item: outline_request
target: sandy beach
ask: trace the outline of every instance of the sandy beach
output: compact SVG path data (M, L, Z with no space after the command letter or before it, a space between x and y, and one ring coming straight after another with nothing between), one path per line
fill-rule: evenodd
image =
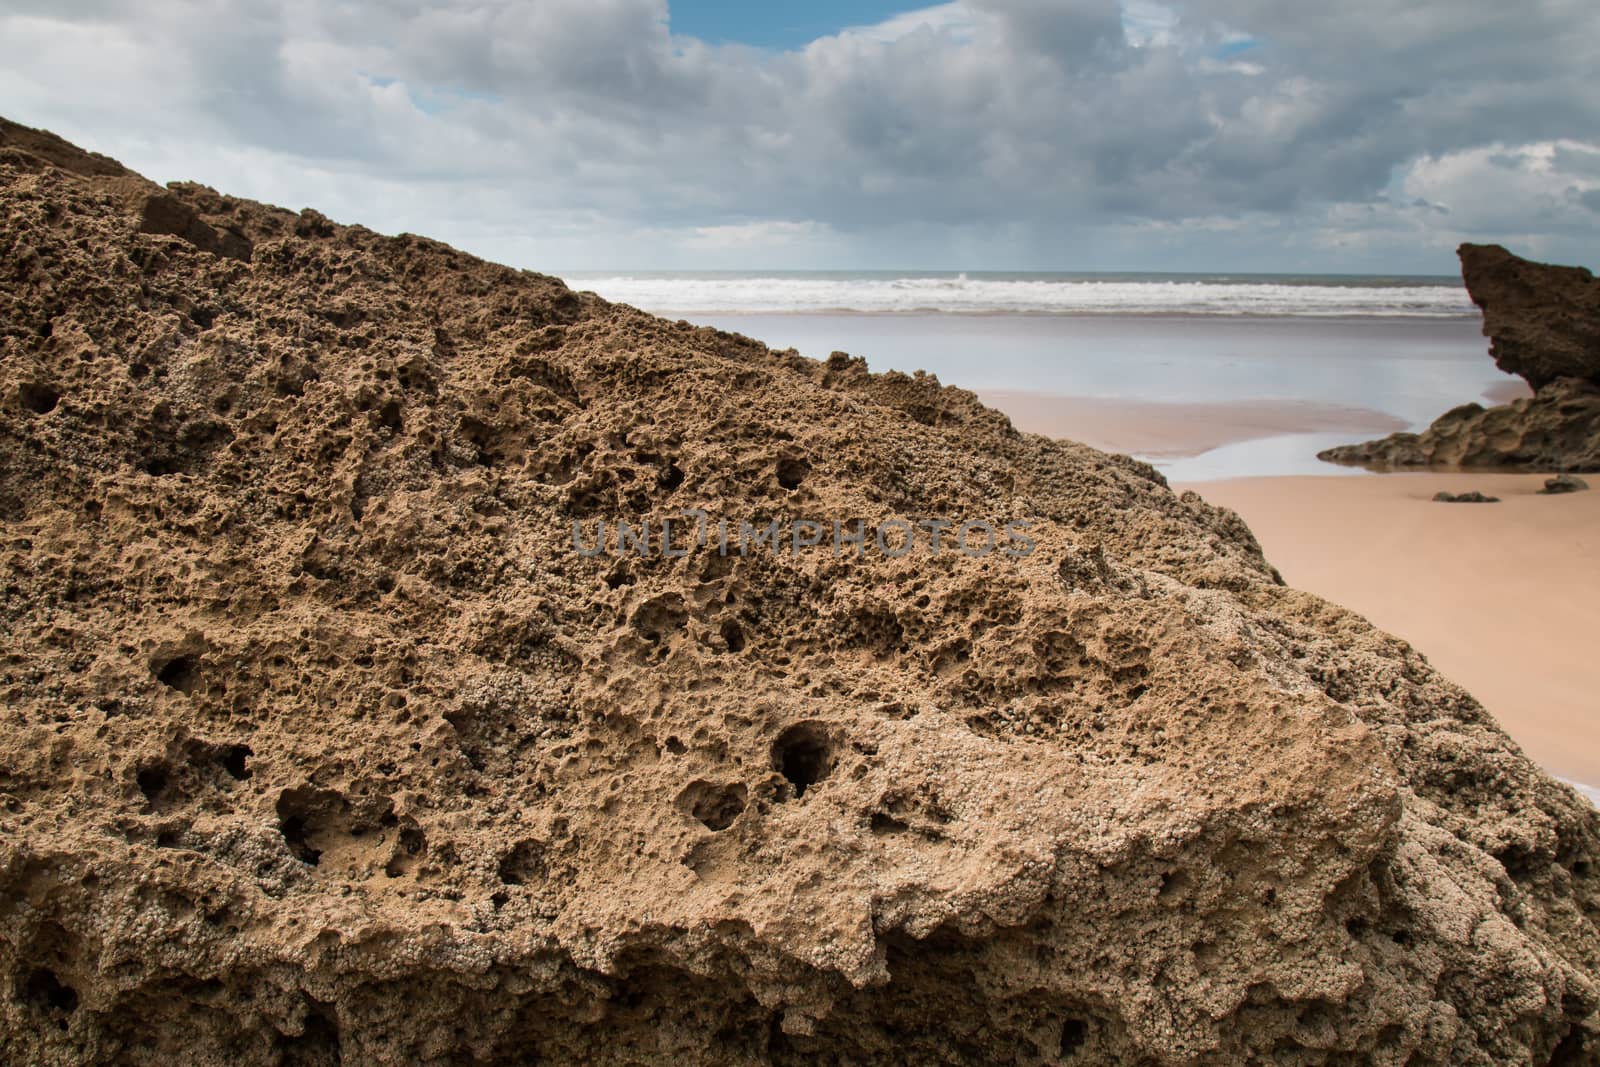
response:
M1474 694L1533 758L1559 776L1600 786L1600 660L1593 647L1600 625L1600 491L1552 497L1538 494L1544 475L1451 474L1239 479L1182 486L1242 514L1287 582L1351 608L1420 649L1438 669ZM1471 489L1502 497L1498 505L1432 503L1434 492Z

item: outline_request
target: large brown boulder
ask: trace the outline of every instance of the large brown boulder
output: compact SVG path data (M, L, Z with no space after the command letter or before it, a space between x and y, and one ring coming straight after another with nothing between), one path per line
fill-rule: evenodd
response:
M1491 339L1491 353L1501 370L1522 376L1536 390L1564 376L1600 383L1600 282L1586 268L1543 264L1520 258L1499 245L1462 244L1458 250L1464 282L1472 300L1484 313L1483 333Z
M1600 813L1531 763L1477 702L1403 643L1343 610L1283 585L1238 517L1168 488L1147 465L1015 431L1004 417L925 376L875 375L842 353L823 363L629 308L411 236L388 237L182 185L164 191L50 140L7 135L0 154L0 1063L26 1064L574 1063L1449 1064L1592 1063L1600 952ZM931 518L1026 524L1033 551L934 552L926 532L908 555L880 550L875 533ZM824 529L724 554L718 519L760 527L830 520L870 531L860 556ZM652 522L654 551L617 553L617 520ZM588 555L602 522L611 552Z

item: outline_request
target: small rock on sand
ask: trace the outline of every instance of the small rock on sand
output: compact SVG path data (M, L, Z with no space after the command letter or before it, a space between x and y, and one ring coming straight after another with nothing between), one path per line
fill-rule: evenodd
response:
M1539 493L1546 494L1562 494L1586 490L1590 487L1584 479L1568 474L1562 474L1546 480L1543 488Z

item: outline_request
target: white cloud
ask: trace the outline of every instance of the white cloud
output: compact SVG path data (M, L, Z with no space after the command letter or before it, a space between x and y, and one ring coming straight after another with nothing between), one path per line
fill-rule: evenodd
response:
M817 222L773 220L757 222L693 228L684 244L696 249L709 250L782 248L812 241L825 235L827 228Z
M972 40L975 30L973 12L961 1L951 2L899 14L877 24L851 27L840 32L883 43L892 42L920 31L949 34L952 38L965 42Z
M1584 202L1586 195L1600 190L1600 143L1544 142L1521 145L1487 145L1412 162L1398 182L1404 196L1413 204L1422 203L1449 215L1449 226L1459 232L1512 234L1524 240L1563 234L1593 226L1598 221Z

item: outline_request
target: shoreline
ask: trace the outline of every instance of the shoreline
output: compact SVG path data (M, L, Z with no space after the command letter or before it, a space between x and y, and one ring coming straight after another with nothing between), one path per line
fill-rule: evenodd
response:
M1600 802L1600 658L1593 655L1592 635L1600 630L1600 569L1593 562L1600 545L1600 490L1553 496L1538 495L1546 474L1407 473L1351 478L1308 476L1262 477L1175 484L1240 514L1289 585L1338 603L1414 646L1442 673L1472 694L1537 763ZM1499 504L1443 504L1431 500L1436 491L1462 492L1473 488L1502 498Z
M918 317L974 319L1085 319L1125 322L1156 320L1167 322L1194 320L1276 324L1302 322L1322 324L1409 324L1478 323L1479 314L1447 314L1318 312L1275 313L1223 311L1208 312L1191 310L1130 312L1116 309L1100 311L1089 309L961 309L932 307L877 309L838 307L704 309L651 308L629 303L626 299L603 298L670 321L681 321L696 318L771 318L778 319L816 317L913 319ZM601 295L592 290L574 288L574 292Z
M820 360L837 350L865 359L871 371L929 372L943 384L972 391L1012 417L1018 427L1138 456L1165 468L1174 480L1268 474L1339 473L1314 459L1321 449L1426 426L1461 397L1481 397L1507 380L1488 360L1479 322L1464 319L1106 315L823 314L799 313L700 317L695 323L740 334ZM1191 458L1231 444L1236 449L1196 463Z
M1405 430L1410 424L1398 416L1373 409L1311 401L1259 398L1225 402L1183 402L1073 396L1004 389L976 389L979 400L1007 415L1018 430L1072 440L1106 451L1125 453L1152 459L1192 458L1226 445L1267 438L1306 433L1338 433L1356 436L1385 434Z

